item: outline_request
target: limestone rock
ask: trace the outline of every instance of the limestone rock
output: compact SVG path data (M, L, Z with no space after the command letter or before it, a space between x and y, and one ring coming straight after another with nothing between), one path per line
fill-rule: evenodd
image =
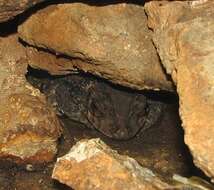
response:
M179 6L185 7L181 12L181 8L176 10L180 11L178 13L171 7L178 6L178 2L172 2L160 7L157 2L150 2L146 7L149 16L152 20L149 21L154 30L154 41L160 55L163 64L171 75L173 79L177 84L177 91L179 95L180 103L180 114L182 121L182 125L185 131L185 142L189 147L194 159L194 163L203 170L206 174L212 178L214 177L214 151L213 147L214 141L214 123L213 119L214 111L214 60L214 20L212 19L214 15L214 1L196 1L188 4L179 2ZM154 18L158 18L161 20L154 23ZM156 11L155 9L159 9L161 11Z
M44 96L39 91L35 89L26 82L25 77L27 64L26 53L23 47L18 43L18 39L16 35L12 35L12 36L0 38L0 88L1 86L0 93L0 159L7 160L11 160L17 163L34 163L36 164L51 161L55 155L57 150L57 140L61 133L61 126L55 114L47 104Z
M148 29L147 24L147 18L142 6L130 4L118 4L103 6L92 6L80 3L65 4L51 5L44 9L39 11L26 20L18 29L20 37L25 41L31 45L39 47L43 50L47 48L58 56L62 55L71 60L72 64L69 69L71 70L75 67L79 69L108 79L116 83L138 89L159 89L172 90L172 83L168 79L161 66L155 49L152 43L151 37L151 33ZM53 69L49 69L56 66L54 64L50 67L41 66L41 62L37 64L35 60L33 64L46 70L52 70L56 71L58 66ZM66 63L64 68L68 69Z
M44 1L45 0L0 0L0 22L3 22L13 18L15 16L21 13L28 8L36 4L37 3Z
M123 156L119 155L116 151L114 151L99 139L92 139L90 140L82 140L72 147L68 154L60 158L58 158L53 171L52 178L56 179L65 184L77 190L92 190L99 189L105 190L109 189L114 190L124 190L129 189L138 190L143 189L147 190L154 189L163 189L169 186L156 177L151 170L142 167L133 159L127 156Z

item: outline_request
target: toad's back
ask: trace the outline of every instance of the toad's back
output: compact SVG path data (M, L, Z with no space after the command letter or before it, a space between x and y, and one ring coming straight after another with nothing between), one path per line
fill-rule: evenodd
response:
M68 75L68 76L52 79L46 79L40 80L32 77L28 77L29 81L35 86L36 85L41 91L45 93L49 102L56 107L59 112L66 115L71 119L84 124L88 127L97 129L99 131L109 137L117 139L128 139L133 137L140 131L142 131L154 125L160 117L163 108L163 104L157 101L154 101L147 98L143 94L139 93L128 92L111 85L105 82L95 79L78 75Z

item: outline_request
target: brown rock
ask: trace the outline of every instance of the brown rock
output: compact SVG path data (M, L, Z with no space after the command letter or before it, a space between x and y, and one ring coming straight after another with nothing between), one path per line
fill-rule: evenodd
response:
M142 167L133 159L127 156L122 156L108 147L108 146L99 139L92 139L90 140L82 140L72 147L69 153L62 157L58 158L57 162L53 171L52 178L56 179L65 184L77 190L126 190L130 189L137 190L142 190L143 189L148 190L163 189L169 186L156 177L151 170Z
M159 89L172 90L172 84L167 78L161 66L155 49L151 41L151 34L147 27L147 18L144 12L144 7L131 4L119 4L104 6L91 6L80 3L72 3L70 4L62 4L49 6L33 15L19 27L19 36L29 44L42 48L47 48L59 55L63 54L68 58L72 60L74 67L82 70L108 79L116 83L139 89ZM45 65L41 66L41 62L37 64L34 60L34 66L45 68ZM46 69L56 71L58 66L52 69L48 66ZM73 70L72 64L70 70ZM67 65L65 67L67 71Z
M18 42L18 37L15 35L3 38L0 38L0 61L1 65L0 70L0 126L0 159L8 159L18 163L41 163L51 161L56 153L57 149L56 147L58 139L61 133L61 129L60 124L55 114L47 104L43 95L37 90L32 87L26 82L25 77L27 63L26 54L24 49Z
M50 74L55 75L61 75L68 74L72 71L75 71L76 69L74 67L73 61L70 60L62 57L58 57L50 53L49 53L42 51L37 50L36 48L28 47L27 49L26 47L27 56L29 60L29 65L33 68L37 69L44 70L48 71Z
M187 11L184 8L182 13L176 13L176 9L172 9L173 5L178 6L174 2L158 8L167 10L169 17L178 17L175 19L167 19L171 22L166 23L162 20L166 15L162 17L163 11L158 12L152 8L159 6L157 2L150 2L147 6L148 15L157 15L154 17L160 19L160 25L153 24L154 32L154 41L160 55L162 61L168 72L173 76L173 80L177 83L177 89L180 101L180 115L182 120L182 124L185 131L185 142L189 147L194 159L194 163L204 171L209 176L213 178L214 176L214 151L213 147L214 141L214 122L212 118L214 114L214 89L213 91L214 73L213 63L214 57L214 20L212 19L214 15L214 1L196 1L185 6ZM154 19L149 22L153 23ZM171 10L175 10L174 14Z
M0 0L0 22L3 22L8 20L11 19L17 15L21 13L28 8L36 4L37 3L44 1L45 0Z
M13 161L20 163L24 162L41 163L51 161L54 157L57 151L56 146L56 142L60 134L60 125L54 113L50 108L46 106L46 103L41 101L38 97L26 94L21 93L19 94L13 94L1 103L0 116L1 129L0 130L0 157L3 158L13 159Z
M146 3L145 8L146 12L148 16L148 24L150 28L154 30L153 40L158 51L159 55L166 70L166 72L172 76L174 82L176 83L176 65L179 58L175 52L177 51L177 47L174 42L173 35L165 33L165 30L174 25L178 23L183 23L194 19L198 17L208 17L212 16L213 12L213 7L212 9L213 2L208 0L200 0L198 1L189 1L183 2L179 1L171 2L165 1L161 2L155 1L148 3ZM161 46L165 46L164 48Z

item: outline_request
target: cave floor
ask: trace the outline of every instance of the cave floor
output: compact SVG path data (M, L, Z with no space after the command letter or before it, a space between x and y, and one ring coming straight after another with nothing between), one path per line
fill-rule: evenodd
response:
M164 112L161 121L152 127L153 128L148 129L131 140L125 141L112 140L98 132L87 128L78 123L73 122L65 118L61 118L63 126L63 137L60 139L58 157L66 154L73 145L79 140L87 138L100 138L108 145L122 154L130 156L136 159L142 166L147 167L154 171L159 177L169 182L173 174L179 174L185 176L197 175L197 172L193 165L191 157L183 141L183 131L180 125L181 125L178 113L178 107L173 103L168 103ZM0 166L0 190L64 190L71 189L58 183L58 182L51 179L51 174L54 164L53 162L49 164L35 169L35 171L27 171L22 168L14 166L8 166L8 164L1 164L5 166Z

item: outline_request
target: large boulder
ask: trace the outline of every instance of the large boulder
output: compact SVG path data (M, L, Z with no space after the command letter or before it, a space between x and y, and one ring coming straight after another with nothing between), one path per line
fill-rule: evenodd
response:
M0 93L0 160L9 160L17 163L24 164L30 163L35 164L40 164L46 162L52 161L57 151L57 141L61 133L61 126L57 117L51 107L47 104L44 96L39 91L28 84L25 79L25 75L27 66L27 58L25 50L22 45L18 43L18 38L16 34L8 37L0 37L0 88L1 86Z
M56 55L56 59L62 57L70 59L72 63L69 68L67 63L64 70L73 70L74 67L81 70L106 78L116 83L138 89L157 89L172 90L172 83L165 74L163 69L159 61L159 58L152 43L151 34L147 26L147 18L145 14L143 6L131 4L117 4L105 6L95 6L79 3L61 4L53 5L39 11L26 20L18 29L20 37L26 42L31 45L38 47L40 51L43 50L51 52ZM37 60L33 60L32 66L48 70L56 72L58 67L53 64L49 67L43 66L38 57ZM29 54L31 58L36 52L39 57L39 51ZM61 68L57 73L63 73ZM44 53L40 56L44 59ZM48 62L57 62L48 60ZM56 67L51 70L50 67Z
M165 3L160 6L160 3L156 2L151 2L146 5L146 9L149 16L149 23L154 31L154 41L157 48L163 64L167 71L172 77L177 86L177 91L179 95L180 105L180 114L182 121L182 125L185 131L185 141L189 148L193 156L195 164L203 170L206 174L212 178L214 178L214 151L213 147L214 141L214 122L213 118L214 112L214 45L214 20L212 19L214 15L214 1L196 1L191 3L183 2L177 2Z

